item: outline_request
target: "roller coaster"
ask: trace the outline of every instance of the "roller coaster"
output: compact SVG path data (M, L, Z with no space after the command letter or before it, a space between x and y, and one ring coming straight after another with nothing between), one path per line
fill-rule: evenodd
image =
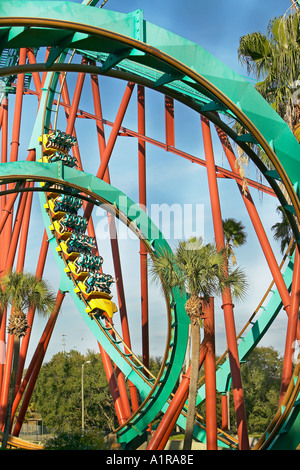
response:
M0 203L1 272L14 268L20 270L26 269L25 254L28 249L29 229L38 211L42 214L43 234L35 248L40 247L39 254L30 257L37 260L36 275L47 277L46 260L50 250L60 276L57 303L24 374L31 331L22 339L17 386L12 412L15 419L8 443L13 447L29 448L19 437L25 415L63 301L68 294L98 343L120 426L114 432L122 449L136 449L145 439L149 425L159 418L159 423L148 446L149 450L163 450L175 424L185 430L189 370L184 374L179 386L174 388L183 370L189 334L189 321L184 308L186 297L175 289L172 301L166 297L167 336L165 352L159 374L155 376L149 371L149 324L147 260L164 249L171 250L168 240L146 212L146 143L206 170L216 244L224 245L218 178L235 183L254 229L271 274L273 281L239 335L235 331L234 307L230 299L222 299L228 349L215 365L215 388L224 398L232 387L238 426L237 439L226 431L226 425L217 430L217 447L229 449L249 449L247 425L240 413L242 392L239 382L239 365L262 340L282 309L288 315L285 360L291 362L292 345L298 337L299 284L300 156L299 143L286 124L258 93L250 82L236 73L198 45L145 20L141 10L125 14L98 7L98 0L68 1L0 1L1 55L0 59L1 93L0 122L1 126ZM132 349L118 240L116 236L116 221L126 225L139 244L141 314L142 360ZM296 449L299 444L300 429L299 360L292 371L283 378L284 392L277 414L253 449ZM267 197L275 197L284 209L294 235L295 246L294 255L287 254L282 263L278 264L250 193L252 189L266 193ZM138 145L138 201L111 184L110 172L117 140L130 136ZM174 102L200 115L205 159L175 147ZM163 98L165 140L154 139L145 132L145 90ZM124 84L125 89L114 122L103 118L99 84L102 78ZM105 273L106 260L97 242L93 213L95 207L104 210L109 221L114 275ZM3 430L11 369L13 336L5 334L7 317L2 313L0 339L6 346L6 356L1 367L1 425ZM95 125L100 161L97 171L85 172L84 165L89 166L89 142L76 133L79 120ZM264 182L246 178L241 174L234 151L236 145L253 161ZM207 421L198 415L194 428L194 439L208 444L211 431ZM124 127L123 120L136 89L136 130ZM216 166L213 148L217 139L230 167ZM198 386L197 404L207 402L208 371ZM91 101L95 109L89 112L80 105L86 78L90 78L89 94L84 103ZM10 155L8 159L8 100L14 102ZM258 157L258 149L262 149L270 162L268 166ZM30 138L25 143L20 124L30 131ZM203 346L199 360L199 367L209 353ZM68 77L73 79L73 99L69 96ZM35 310L28 312L28 324L32 327ZM125 177L135 179L134 170L127 168ZM120 316L121 332L114 326L116 316ZM238 132L232 121L243 127L243 134ZM105 126L111 130L106 143ZM39 200L39 209L34 204L36 192ZM226 413L226 399L221 403ZM118 381L114 372L117 367Z

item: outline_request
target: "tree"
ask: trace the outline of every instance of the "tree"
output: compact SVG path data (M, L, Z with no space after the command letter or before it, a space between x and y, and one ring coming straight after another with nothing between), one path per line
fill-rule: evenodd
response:
M32 398L33 408L42 416L43 422L50 428L51 432L60 433L70 433L81 432L81 371L83 363L89 361L84 368L84 399L85 427L86 431L100 430L103 435L110 432L117 427L117 423L113 399L108 386L107 380L100 353L89 352L84 356L77 351L72 350L65 353L60 352L54 355L51 360L42 366Z
M282 255L288 247L290 243L293 238L293 232L288 220L288 219L282 207L280 205L277 209L278 212L281 216L281 220L273 225L271 228L273 231L273 239L280 242L281 251Z
M21 338L27 334L28 324L25 311L34 306L37 312L44 316L51 312L55 304L55 297L45 280L40 279L29 273L11 271L3 276L0 282L0 305L3 310L9 304L11 309L8 325L8 334L13 336L13 363L11 373L4 431L2 442L2 448L6 448L11 421L11 413L14 397L19 360L20 344Z
M242 63L247 66L247 70L249 74L253 73L255 78L260 81L254 86L286 122L300 143L300 12L298 8L293 14L276 17L268 23L267 34L256 32L241 37L238 51L238 55ZM272 227L275 231L274 238L282 241L281 248L285 245L286 236L289 231L288 224L288 218L281 206L282 221ZM282 183L278 183L288 204L291 204L290 197ZM299 229L299 221L289 213L289 217L293 217ZM263 152L258 155L265 162Z
M225 240L226 253L229 261L231 259L232 264L236 266L236 260L234 251L232 246L238 247L246 243L247 236L245 230L245 228L241 222L236 220L232 218L228 218L223 221L223 228Z
M233 289L233 296L242 297L245 292L246 284L244 273L237 268L229 274L226 268L227 264L224 250L218 251L214 244L209 243L205 245L200 237L179 243L174 252L166 249L159 252L152 260L150 271L155 281L162 281L164 292L172 297L172 290L177 287L182 294L186 290L188 298L185 305L185 310L191 321L192 352L191 363L191 369L185 437L183 447L185 451L191 448L196 405L197 385L199 372L200 336L200 324L203 313L202 306L202 301L209 301L209 298L221 292L230 285Z
M294 14L286 15L271 20L268 25L267 34L256 32L241 37L238 51L238 55L241 62L247 66L247 70L249 74L253 73L254 77L260 81L254 86L287 123L296 136L300 141L300 111L298 91L299 89L300 67L300 38L299 34L300 26L300 12L298 9Z
M264 431L277 411L280 392L282 367L283 363L283 359L276 350L271 347L257 347L250 353L242 367L242 372L243 382L245 386L245 398L247 406L247 421L250 433L259 433Z

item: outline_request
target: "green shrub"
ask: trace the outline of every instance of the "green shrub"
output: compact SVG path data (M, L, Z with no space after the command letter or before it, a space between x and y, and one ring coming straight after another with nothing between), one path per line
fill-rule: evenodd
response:
M47 440L45 446L44 445L45 450L109 450L110 448L109 444L105 442L103 434L98 431L100 430L85 430L87 431L63 432L58 432L51 438Z

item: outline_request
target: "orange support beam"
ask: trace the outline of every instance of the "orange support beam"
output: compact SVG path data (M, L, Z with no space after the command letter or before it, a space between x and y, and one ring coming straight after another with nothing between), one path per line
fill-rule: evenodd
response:
M206 407L206 436L207 450L217 450L217 420L216 397L216 369L215 346L215 334L214 311L214 299L212 296L208 304L203 304L204 316L204 339L207 350L205 358L205 391L206 401L205 399Z
M233 391L233 397L234 401L240 450L249 450L249 442L246 416L245 403L242 385L239 359L232 299L230 289L227 288L222 295L225 325L231 372ZM219 250L225 246L219 194L215 169L215 165L213 149L209 122L207 118L201 116L201 122L207 168L207 172L213 221L216 244Z
M166 148L168 151L168 147L175 147L175 137L174 116L174 102L173 98L166 96L165 97L165 134Z
M148 283L147 260L147 251L144 246L144 245L140 240L140 271L141 293L141 306L142 328L142 348L143 362L147 369L149 369L150 352L149 351L149 326L148 303ZM138 172L139 178L139 205L146 211L147 200L146 202L146 145L145 140L138 138L138 160L139 168ZM144 87L139 85L138 88L138 131L139 135L145 135L145 92Z
M295 348L295 344L297 333L297 329L300 298L300 262L299 249L296 243L295 252L293 276L291 292L291 302L287 329L285 349L283 367L281 388L279 404L281 404L284 396L292 377L293 367L293 353Z

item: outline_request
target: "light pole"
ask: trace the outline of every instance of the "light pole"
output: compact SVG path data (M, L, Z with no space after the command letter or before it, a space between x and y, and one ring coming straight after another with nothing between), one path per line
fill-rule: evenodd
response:
M81 389L82 407L82 430L84 430L84 365L89 363L92 361L87 361L82 364L81 379Z

